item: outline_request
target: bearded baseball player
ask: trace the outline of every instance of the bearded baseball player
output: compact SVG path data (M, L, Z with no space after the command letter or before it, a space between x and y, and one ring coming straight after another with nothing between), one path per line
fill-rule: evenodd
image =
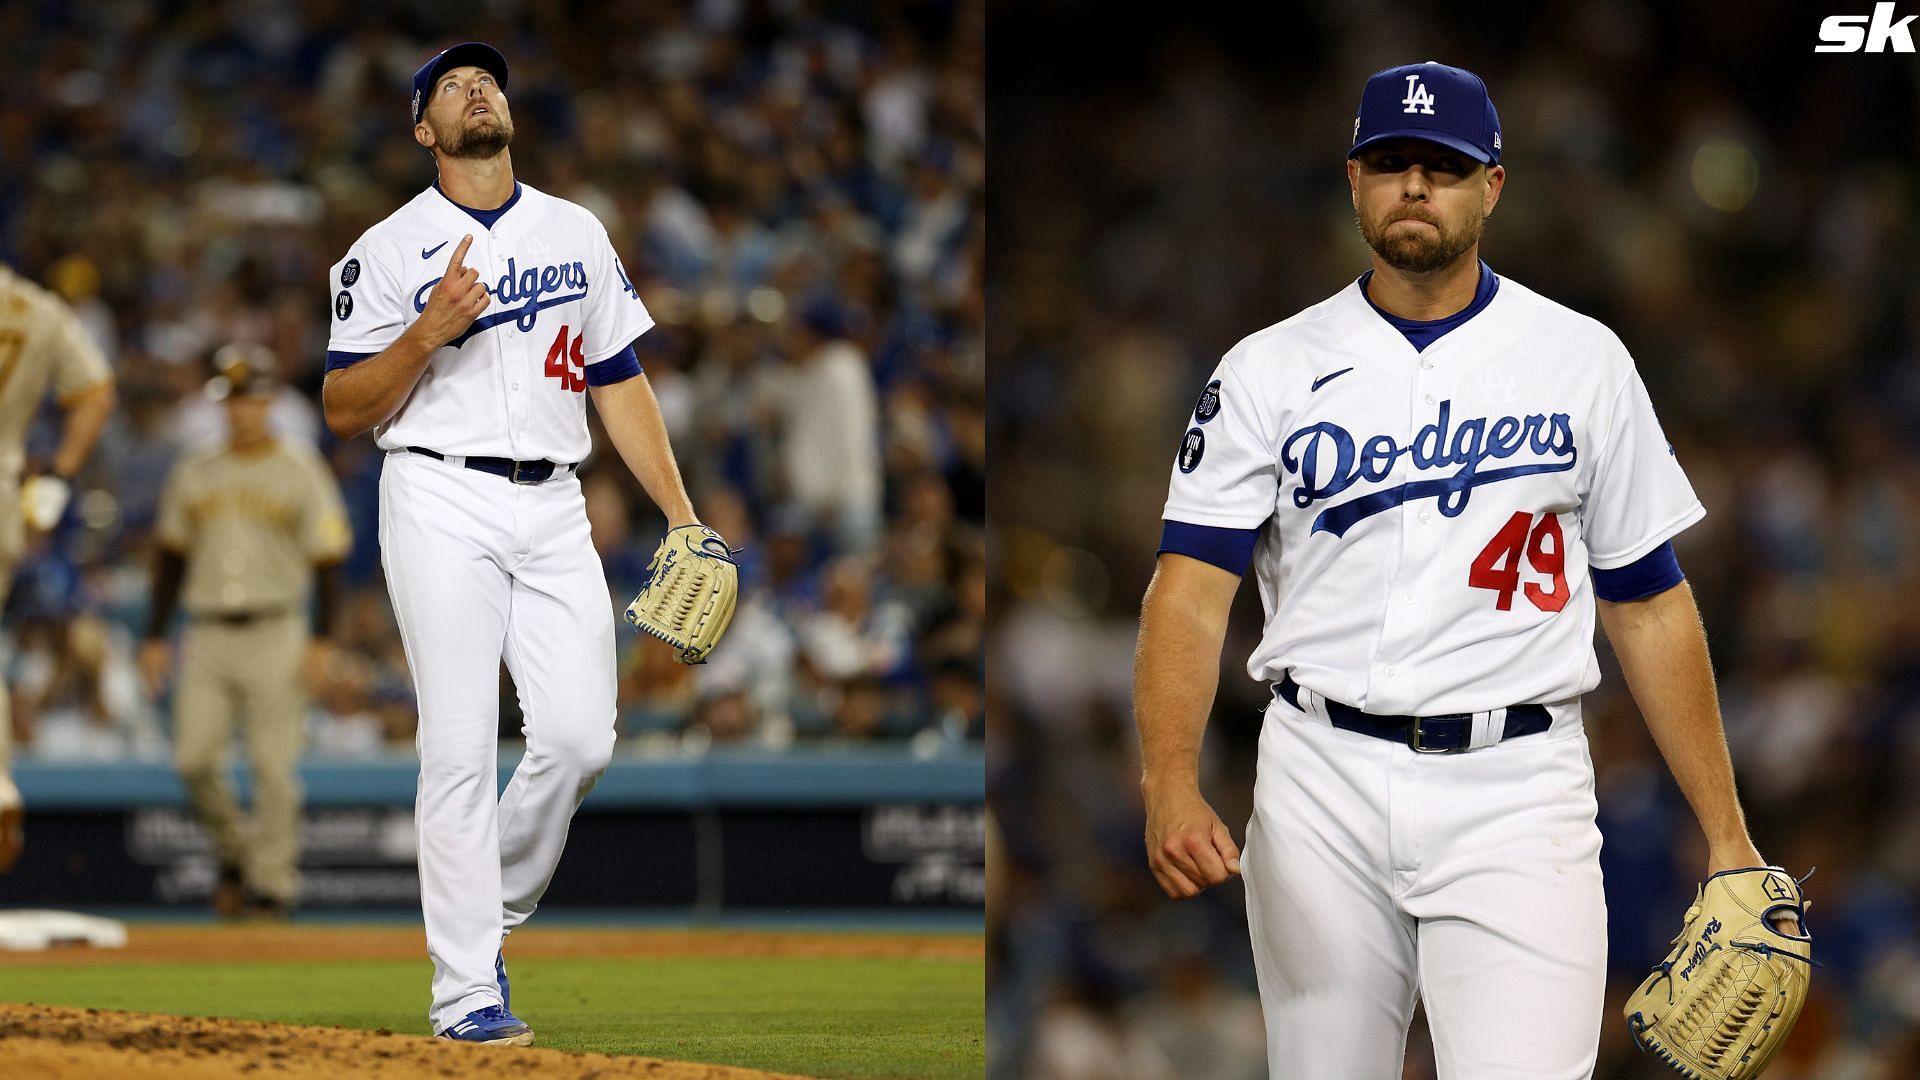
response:
M1383 70L1366 82L1346 166L1352 203L1372 268L1330 298L1243 340L1223 357L1200 396L1176 455L1156 571L1144 601L1135 680L1150 870L1169 897L1183 898L1242 875L1273 1077L1398 1078L1416 999L1425 1000L1441 1078L1586 1078L1595 1068L1605 974L1605 924L1594 784L1579 699L1601 679L1592 639L1596 608L1629 686L1708 840L1708 876L1749 873L1775 891L1793 883L1757 853L1738 802L1700 620L1670 540L1705 514L1663 432L1627 349L1606 327L1493 272L1480 258L1480 236L1505 184L1498 117L1481 79L1433 62ZM1197 760L1231 602L1251 565L1267 620L1248 672L1273 687L1259 742L1254 807L1242 850L1200 793ZM1798 947L1797 895L1751 920L1778 941L1727 950ZM1695 972L1664 964L1675 986Z
M507 61L490 45L470 41L437 54L414 75L413 136L435 159L438 181L362 236L331 272L334 322L324 392L325 421L342 438L372 429L385 452L379 524L383 564L419 703L418 857L427 943L434 965L430 1022L440 1037L485 1043L532 1044L533 1031L510 1012L502 945L505 935L531 915L555 871L574 811L609 763L615 736L615 651L610 600L575 473L591 448L584 408L590 395L620 456L668 519L670 531L628 620L676 645L684 662L703 659L731 614L733 565L723 540L699 525L675 463L659 408L631 344L654 324L599 222L587 211L515 180ZM503 656L524 709L526 750L503 794L496 791L497 673ZM705 617L691 628L648 621L655 608ZM707 590L682 602L649 601L655 591L697 586Z

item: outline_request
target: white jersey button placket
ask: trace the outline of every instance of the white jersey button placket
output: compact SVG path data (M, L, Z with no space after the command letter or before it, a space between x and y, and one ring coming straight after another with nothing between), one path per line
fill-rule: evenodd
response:
M508 436L509 456L518 459L531 457L524 449L523 436L525 431L524 400L520 392L525 375L521 368L524 359L520 354L516 335L517 323L508 318L497 325L497 332L492 335L492 344L505 390L505 432ZM498 296L500 279L505 275L506 259L498 254L498 229L489 229L490 248L496 252L493 264ZM495 309L503 315L512 309L502 305ZM507 282L508 289L514 285Z
M1416 379L1425 390L1423 400L1429 411L1421 418L1415 429L1416 436L1420 427L1435 420L1437 414L1433 411L1440 401L1439 394L1433 384L1436 380L1435 376L1422 374ZM1414 516L1418 526L1423 528L1431 525L1432 511L1423 505ZM1423 372L1432 371L1433 361L1431 356L1423 356L1421 366ZM1443 454L1448 448L1442 445L1439 449Z
M1406 656L1410 656L1433 636L1434 605L1421 605L1422 594L1433 592L1433 576L1435 558L1445 558L1444 535L1433 529L1435 503L1429 498L1403 505L1407 546L1403 552L1403 567L1420 568L1404 573L1399 607L1404 611L1402 622L1410 635ZM1409 467L1411 472L1411 448L1421 429L1438 421L1440 402L1451 395L1448 378L1435 370L1437 361L1434 353L1442 343L1436 342L1422 358L1413 380L1419 403L1412 428L1408 433ZM1418 711L1423 704L1416 696L1427 691L1422 687L1412 687L1405 708ZM1435 452L1445 456L1451 449L1446 440L1452 432L1446 432Z
M1390 575L1382 584L1385 601L1410 595L1405 586L1426 555L1409 507L1404 502L1386 512L1397 525L1399 551ZM1401 672L1399 658L1407 657L1413 632L1411 617L1399 614L1400 605L1388 604L1383 615L1377 658L1383 662L1377 669L1382 679L1395 680ZM1380 490L1406 485L1412 478L1411 451L1412 441L1424 421L1417 401L1422 391L1423 377L1415 373L1405 386L1408 405L1399 431L1393 433L1402 451ZM1381 705L1376 694L1369 694L1369 711L1390 711ZM1400 693L1388 691L1386 697L1389 703L1400 698Z

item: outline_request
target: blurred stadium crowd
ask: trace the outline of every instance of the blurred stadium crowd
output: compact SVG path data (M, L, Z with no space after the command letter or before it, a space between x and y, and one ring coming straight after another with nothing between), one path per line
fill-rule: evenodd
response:
M325 432L316 409L328 332L327 269L359 234L432 181L431 159L412 142L406 104L411 72L435 50L462 39L490 40L510 59L520 179L591 208L606 225L659 325L637 344L701 515L744 552L742 600L727 643L705 667L685 669L649 638L621 635L623 745L672 754L728 741L776 748L803 739L905 739L926 752L983 735L984 533L984 14L978 2L847 4L796 0L420 3L232 2L0 5L0 56L13 88L0 101L0 259L65 296L114 361L123 405L80 481L66 523L33 541L5 618L4 661L22 758L95 761L167 755L166 703L145 700L132 660L147 606L155 502L166 471L184 448L223 436L224 413L204 395L212 352L231 341L267 345L290 387L274 408L280 435L318 444L341 479L355 533L333 664L316 692L310 728L315 753L354 756L409 750L415 721L412 692L380 569L375 522L380 455L369 436L341 444ZM591 521L616 607L631 598L664 524L610 450L581 471ZM518 703L502 677L502 738L518 738ZM48 425L28 445L44 455L55 431Z
M990 193L997 237L989 267L993 495L989 798L997 829L990 911L989 1076L1059 1078L1264 1076L1262 1026L1237 882L1184 905L1165 901L1145 868L1129 690L1132 643L1182 421L1218 356L1243 337L1337 291L1367 266L1341 174L1360 86L1372 70L1430 57L1485 76L1503 120L1508 183L1481 250L1493 269L1611 325L1630 347L1708 516L1676 545L1706 618L1744 802L1761 852L1810 879L1816 996L1768 1076L1864 1079L1920 1076L1920 286L1910 264L1920 231L1915 79L1910 57L1813 57L1817 19L1766 19L1727 2L1675 5L1538 3L1487 19L1480 8L1314 4L1279 15L1238 7L1211 26L1156 26L1153 38L1083 40L1091 5L1060 2L998 20L990 71L998 175L1021 178ZM1631 1047L1617 1004L1666 948L1706 863L1704 845L1603 646L1609 678L1586 702L1605 840L1612 973L1598 1076L1671 1076ZM1244 674L1260 621L1254 589L1241 590L1203 766L1207 792L1238 836L1249 814L1255 737L1268 693ZM1407 1076L1431 1075L1417 1022Z

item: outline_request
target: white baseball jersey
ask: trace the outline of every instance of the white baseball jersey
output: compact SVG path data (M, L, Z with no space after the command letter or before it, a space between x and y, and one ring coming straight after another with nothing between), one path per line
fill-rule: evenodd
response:
M1633 563L1703 516L1624 346L1608 328L1504 278L1490 304L1419 352L1370 305L1357 282L1325 301L1241 341L1219 363L1180 444L1164 515L1170 521L1240 529L1263 527L1253 562L1268 623L1247 670L1257 680L1276 681L1286 674L1323 697L1381 715L1433 715L1570 699L1598 685L1599 671L1592 644L1595 610L1589 568L1612 569Z
M654 324L599 221L583 207L517 183L516 193L487 226L431 186L362 236L330 273L335 308L328 367L333 369L385 350L419 317L463 235L474 236L463 264L476 269L491 303L466 332L437 351L401 410L376 429L377 444L385 450L417 445L445 454L578 463L590 452L583 393L589 384L618 380L596 366L617 357Z

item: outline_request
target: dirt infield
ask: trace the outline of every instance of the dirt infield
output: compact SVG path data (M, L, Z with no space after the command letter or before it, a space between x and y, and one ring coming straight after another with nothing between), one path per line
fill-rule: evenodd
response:
M33 952L0 950L0 969L10 965L97 964L340 961L426 959L426 943L420 927L311 926L295 924L224 927L211 934L206 927L131 925L127 947L115 949L59 948ZM725 930L582 929L526 927L513 932L506 947L509 958L712 956L909 958L977 961L984 957L984 942L978 935L936 935L780 932Z
M783 1075L729 1067L527 1048L477 1046L423 1037L255 1022L39 1006L0 1004L0 1059L5 1075L56 1080L96 1080L102 1076L138 1080L283 1080L366 1076L400 1080L448 1077L502 1078L506 1080L608 1080L639 1076L655 1080L765 1080Z

